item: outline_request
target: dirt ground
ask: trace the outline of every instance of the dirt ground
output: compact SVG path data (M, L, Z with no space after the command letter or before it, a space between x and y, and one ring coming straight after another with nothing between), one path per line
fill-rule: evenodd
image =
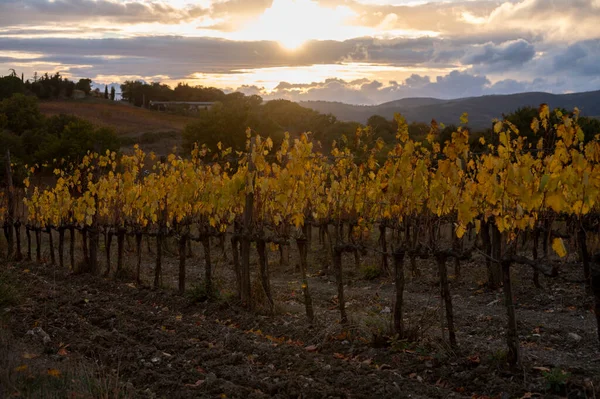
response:
M452 351L441 338L439 291L434 263L424 260L417 263L422 275L413 279L407 271L405 326L419 339L413 342L379 338L390 329L393 285L385 275L367 282L349 254L344 260L349 325L340 326L334 278L321 272L329 262L326 252L314 241L310 255L310 286L316 311L316 324L308 327L304 314L299 275L294 269L294 251L290 267L278 266L278 253L270 253L271 281L276 304L274 316L260 310L250 313L235 302L229 252L213 248L218 298L209 302L198 302L204 263L200 246L193 248L194 257L188 259L189 293L183 297L176 294L177 256L166 250L162 290L157 290L125 280L73 274L54 266L17 263L0 264L2 278L13 288L17 299L0 306L2 324L0 366L0 398L20 392L22 397L259 398L268 397L293 398L523 398L546 397L591 398L600 397L600 352L591 301L581 286L556 279L541 279L543 290L534 289L529 269L515 268L514 277L516 307L524 370L511 371L505 363L504 335L506 319L502 293L484 290L485 270L479 258L462 265L462 277L450 279L459 347ZM19 378L34 380L39 373L51 381L71 378L64 397L19 391ZM82 371L104 389L85 389L74 383L73 370ZM145 254L144 282L151 282L152 254ZM580 270L563 270L561 276L577 280ZM373 266L379 260L365 256L361 264ZM133 265L136 254L128 253L126 263Z

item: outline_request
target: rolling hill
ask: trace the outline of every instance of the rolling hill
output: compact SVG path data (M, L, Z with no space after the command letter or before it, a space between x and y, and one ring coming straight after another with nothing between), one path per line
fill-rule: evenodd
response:
M389 119L393 118L394 113L398 112L405 116L409 122L424 122L429 123L432 119L447 124L457 124L462 113L468 112L470 124L473 128L482 128L489 127L492 120L524 106L532 106L536 107L543 103L547 103L551 108L560 107L571 110L578 106L583 116L600 116L600 91L587 92L559 95L541 92L532 92L507 95L494 95L448 100L444 100L432 98L407 98L372 106L362 106L335 102L315 101L300 102L301 105L323 113L331 113L341 120L366 123L368 118L373 115L380 115Z

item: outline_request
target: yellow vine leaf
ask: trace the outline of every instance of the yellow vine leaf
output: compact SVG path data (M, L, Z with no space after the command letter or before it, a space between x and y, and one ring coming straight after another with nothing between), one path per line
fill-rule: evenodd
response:
M561 257L561 258L566 256L567 255L567 251L564 243L562 239L563 238L554 238L552 244L552 248L557 255Z
M50 368L49 370L48 368L47 374L53 377L55 377L57 378L61 376L61 374L60 370L52 368Z

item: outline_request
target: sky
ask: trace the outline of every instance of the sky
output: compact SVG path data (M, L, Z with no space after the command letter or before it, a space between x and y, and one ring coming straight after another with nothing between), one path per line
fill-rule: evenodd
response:
M72 79L91 78L96 84L117 83L129 80L159 81L173 86L180 82L260 95L266 99L315 100L338 101L356 104L376 104L408 97L434 97L447 99L492 94L505 94L529 91L560 93L600 90L600 0L282 0L0 0L0 75L8 75L10 67L30 78L34 73L57 72Z

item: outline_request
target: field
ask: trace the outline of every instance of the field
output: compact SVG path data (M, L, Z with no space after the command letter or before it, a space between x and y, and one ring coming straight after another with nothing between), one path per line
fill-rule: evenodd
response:
M112 102L100 99L88 99L84 100L63 100L40 102L40 111L46 115L69 114L86 119L96 124L113 128L121 138L125 137L128 142L137 142L147 151L153 151L162 155L170 151L174 146L181 147L181 132L188 123L192 122L195 118L142 109L123 102Z
M418 398L597 398L600 394L600 254L599 249L600 143L579 143L582 133L567 115L560 125L551 126L547 106L531 124L558 140L552 148L528 147L510 122L496 122L497 144L490 144L485 154L470 150L469 132L460 126L443 148L433 141L431 150L409 139L407 126L399 119L398 142L381 165L375 155L385 149L381 142L361 142L362 130L356 131L356 149L333 150L330 157L316 152L307 134L291 142L286 137L276 151L270 138L251 137L248 152L234 155L225 148L207 163L198 149L188 159L171 154L148 173L143 170L146 154L138 149L120 157L115 153L85 155L80 164L54 170L57 182L43 190L28 188L21 213L10 188L0 203L0 214L5 214L0 286L3 355L0 359L0 394L27 397L145 397ZM435 140L438 125L433 124L427 140ZM23 184L36 185L34 170Z
M315 236L309 256L309 280L315 306L316 322L310 327L304 317L296 253L292 250L290 267L280 267L278 253L270 252L271 282L276 304L274 315L269 316L257 298L257 311L251 313L239 306L232 291L234 284L230 255L214 242L212 248L218 297L211 301L204 301L198 276L203 273L202 249L194 243L188 269L192 287L184 297L176 294L178 258L172 242L165 247L163 289L157 291L126 278L121 280L73 274L56 266L15 263L2 264L3 281L9 281L17 298L12 304L2 304L3 346L9 350L0 355L1 385L15 390L40 389L28 397L59 397L66 392L103 392L109 395L91 397L222 398L300 397L305 398L443 398L447 397L502 398L560 397L583 398L600 394L600 360L591 301L580 284L541 278L543 289L533 289L530 269L515 268L514 275L519 338L523 352L524 370L513 373L505 363L504 329L506 316L501 291L484 290L485 270L482 258L462 263L462 278L450 277L455 311L458 347L452 351L441 339L439 285L434 262L419 259L420 277L409 277L405 291L408 326L416 341L384 340L381 334L390 331L393 284L387 276L366 280L364 271L347 267L345 277L349 324L341 327L336 304L335 279L322 270L330 261ZM151 282L153 256L144 245L143 282ZM41 327L51 340L44 345L41 335L26 335L35 327ZM563 279L579 278L579 270L563 270ZM135 253L126 251L125 265L135 265ZM361 264L377 263L377 256L366 256ZM58 370L57 377L48 377L48 371ZM49 259L46 247L42 259Z

